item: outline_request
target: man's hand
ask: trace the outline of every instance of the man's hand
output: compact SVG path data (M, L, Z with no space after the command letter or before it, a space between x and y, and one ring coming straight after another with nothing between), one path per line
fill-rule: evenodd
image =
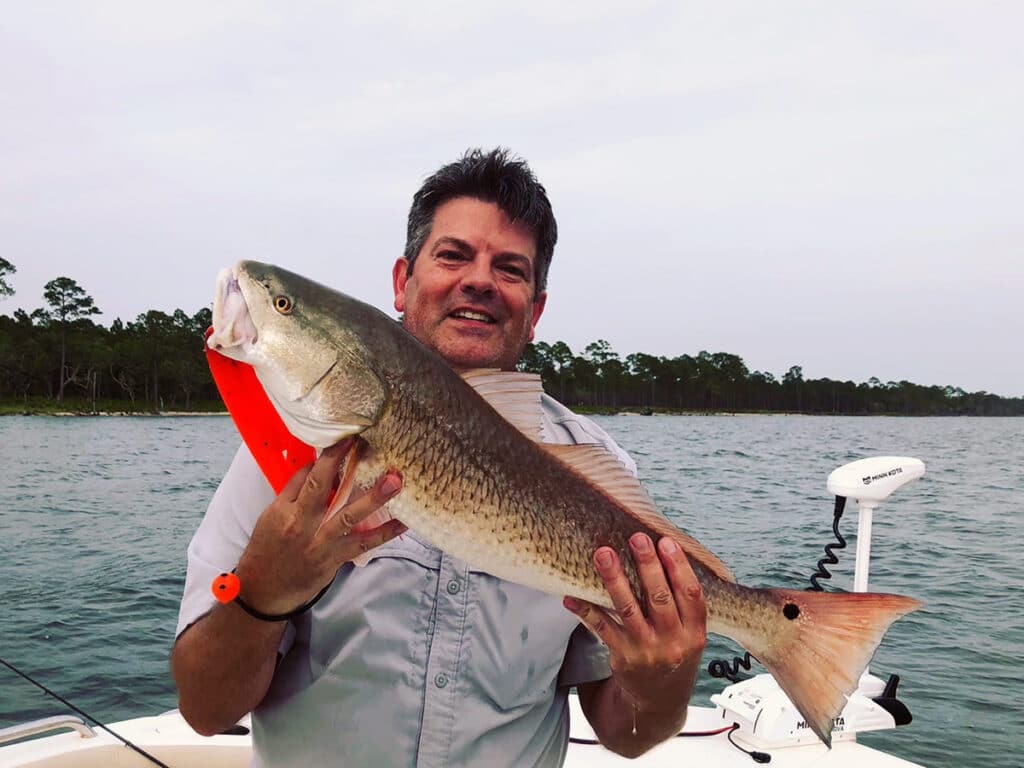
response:
M404 525L393 520L372 530L354 532L350 529L398 493L402 481L396 473L386 473L368 492L350 501L325 523L324 517L341 461L352 445L349 440L326 450L315 463L298 471L278 497L260 516L236 570L242 585L243 599L259 610L273 614L289 612L308 601L333 579L341 564L405 531ZM234 606L218 604L177 638L172 655L172 671L179 690L179 708L189 724L204 736L219 733L259 704L270 686L285 622L259 622Z
M619 753L637 755L676 733L683 723L706 638L706 611L700 586L683 552L671 538L661 538L656 550L647 534L637 533L629 541L645 596L644 606L633 592L615 551L605 546L595 552L594 560L622 624L615 621L602 607L568 597L564 604L610 648L612 679L580 688L581 702L601 741Z
M296 472L277 498L261 515L236 570L246 602L264 613L286 613L307 602L332 580L341 565L403 533L407 528L396 519L367 531L353 531L354 527L397 494L401 488L401 477L395 472L385 473L370 490L351 500L326 522L324 516L340 466L352 445L351 438L324 450L316 462Z

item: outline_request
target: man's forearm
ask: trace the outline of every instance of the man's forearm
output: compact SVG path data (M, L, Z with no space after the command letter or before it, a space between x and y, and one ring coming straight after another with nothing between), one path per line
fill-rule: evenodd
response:
M183 633L176 642L172 654L172 671L179 693L179 708L186 721L198 732L204 735L214 735L228 728L259 704L268 690L276 664L277 652L286 624L258 621L233 604L217 606Z
M391 471L381 476L370 490L345 504L334 516L324 521L325 510L342 462L351 450L351 439L324 450L314 464L298 470L278 496L261 514L235 569L244 588L246 600L267 614L282 614L308 601L333 579L341 565L401 534L406 527L395 519L369 530L355 530L355 526L393 498L401 490L401 476ZM261 702L270 686L286 622L258 621L234 603L218 604L179 637L172 652L172 673L179 691L179 709L196 732L212 736L229 727Z
M580 686L579 691L581 705L598 738L605 747L621 755L632 758L640 755L665 740L672 737L681 730L685 722L689 698L688 691L680 691L679 699L670 703L663 703L656 706L641 702L635 710L634 702L611 677L602 681Z

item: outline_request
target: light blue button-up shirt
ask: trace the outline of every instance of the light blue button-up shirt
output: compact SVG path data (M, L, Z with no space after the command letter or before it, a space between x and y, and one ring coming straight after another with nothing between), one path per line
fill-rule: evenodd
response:
M559 766L563 762L568 738L568 687L610 676L606 649L561 605L561 599L498 578L447 555L410 531L374 550L366 567L343 565L330 589L315 607L290 623L281 647L282 656L267 695L253 713L254 764L258 766ZM178 635L215 605L210 586L216 575L235 566L261 513L275 496L245 446L238 452L188 549L188 574L178 622ZM635 474L635 464L597 425L545 396L542 403L545 441L561 443L603 443Z

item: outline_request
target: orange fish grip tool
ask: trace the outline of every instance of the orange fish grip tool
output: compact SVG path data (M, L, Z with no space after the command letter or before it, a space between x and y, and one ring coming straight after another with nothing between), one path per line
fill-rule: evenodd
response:
M252 366L231 359L211 348L205 343L214 330L211 326L204 335L205 355L215 384L243 440L276 494L280 492L298 469L316 458L314 449L291 434L269 399Z
M252 366L231 359L211 348L205 343L214 330L211 326L204 335L204 347L207 361L215 384L235 425L261 470L276 494L280 492L298 469L316 458L315 450L291 434L269 399ZM225 604L234 602L248 614L262 621L274 622L287 620L306 611L324 595L331 585L326 585L312 600L285 614L274 615L262 613L246 603L240 596L241 582L234 571L218 575L210 587L217 601Z

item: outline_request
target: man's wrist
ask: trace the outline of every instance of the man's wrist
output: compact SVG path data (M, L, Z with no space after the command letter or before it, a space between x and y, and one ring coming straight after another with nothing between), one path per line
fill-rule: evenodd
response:
M662 697L635 697L615 681L618 688L618 696L624 704L622 710L632 712L634 736L641 734L658 742L673 736L681 730L685 723L690 696L677 691Z
M287 621L304 613L319 601L331 586L333 580L323 587L318 594L308 601L288 611L279 613L270 613L262 611L241 597L241 581L233 569L230 573L224 572L218 575L211 584L211 589L216 599L223 604L234 603L246 613L259 621L274 623Z

